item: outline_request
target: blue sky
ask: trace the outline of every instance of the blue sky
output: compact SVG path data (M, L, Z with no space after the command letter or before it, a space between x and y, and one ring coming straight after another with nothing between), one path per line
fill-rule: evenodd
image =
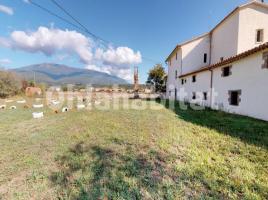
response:
M32 64L47 62L53 62L60 63L76 67L82 67L95 68L98 70L120 75L122 77L130 78L133 76L126 76L131 66L138 65L140 70L140 76L141 82L145 82L149 70L155 63L146 59L147 58L163 63L176 44L209 31L222 19L238 5L248 2L248 0L178 0L63 0L56 0L60 4L70 12L93 33L113 43L109 52L103 47L93 40L86 42L78 34L78 30L32 5L24 2L23 0L0 0L0 60L0 65L9 68L19 67ZM40 36L34 34L40 27L47 28L47 30L69 31L76 30L74 37L80 37L82 49L77 45L73 45L71 41L72 36L68 35L63 41L54 35L55 43L59 43L65 47L47 43L45 49L40 49L40 41L37 46L29 46L29 43L25 44L27 36ZM69 18L61 11L49 0L33 0L36 2L64 17ZM88 59L90 52L82 52L88 47L94 49L98 47L100 51L97 57L93 52L94 61ZM11 37L12 33L17 31L22 31L17 34L17 40ZM126 61L119 56L125 56L127 53L131 61ZM120 49L123 51L117 51L116 47L127 47L130 49ZM1 6L5 6L13 10L2 10ZM139 51L142 57L142 63L139 63ZM3 45L3 41L8 41L9 45ZM111 60L105 57L112 55ZM66 39L66 45L62 44ZM18 34L23 34L23 38ZM80 32L88 37L85 33Z

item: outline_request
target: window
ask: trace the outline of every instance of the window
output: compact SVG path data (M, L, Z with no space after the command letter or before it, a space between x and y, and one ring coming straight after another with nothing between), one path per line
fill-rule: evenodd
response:
M204 57L204 63L207 63L207 54L205 52Z
M207 100L207 92L203 92L203 100Z
M194 101L196 98L196 93L194 92L191 94L193 95L192 98Z
M177 79L177 69L175 72L175 79Z
M263 62L264 60L262 67L264 69L268 69L268 52L264 52L263 55Z
M231 75L232 74L231 71L231 66L226 66L228 67L223 67L222 70L222 77L227 77Z
M239 106L240 101L241 103L241 97L240 99L241 94L241 90L237 90L235 91L229 91L229 104L233 106Z
M260 29L256 31L256 42L259 43L263 42L263 40L264 30L262 29Z
M176 61L177 59L177 52L176 54Z
M184 82L184 79L181 79L181 83L183 86Z
M196 75L195 75L193 76L192 77L192 82L196 82Z

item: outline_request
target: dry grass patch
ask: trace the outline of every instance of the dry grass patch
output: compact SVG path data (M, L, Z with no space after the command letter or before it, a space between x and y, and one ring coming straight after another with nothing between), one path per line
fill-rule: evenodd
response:
M138 199L268 199L268 193L268 138L268 123L248 118L208 110L204 111L180 110L177 106L175 112L164 107L161 111L148 109L142 110L125 109L103 111L94 109L87 111L74 111L62 114L56 114L45 108L45 117L39 121L31 118L32 109L5 110L0 112L0 149L1 153L0 158L1 167L0 172L0 192L3 199ZM155 102L145 101L144 103L153 107L159 105Z

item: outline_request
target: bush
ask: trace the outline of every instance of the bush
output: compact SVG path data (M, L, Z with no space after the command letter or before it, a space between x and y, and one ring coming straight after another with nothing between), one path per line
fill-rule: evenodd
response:
M10 72L0 71L0 98L6 98L6 97L15 95L19 93L21 87L19 78L13 73Z
M42 90L42 94L46 94L45 93L48 87L47 84L43 83L40 83L35 86L38 87Z

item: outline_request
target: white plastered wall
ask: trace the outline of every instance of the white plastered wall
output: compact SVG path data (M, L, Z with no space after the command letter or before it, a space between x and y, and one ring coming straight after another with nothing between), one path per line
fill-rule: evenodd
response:
M210 106L210 88L211 72L209 71L205 71L195 74L194 74L196 77L196 82L192 82L192 77L193 75L185 77L181 78L180 81L180 90L184 91L187 96L182 98L180 98L180 100L184 100L188 102L193 102L192 98L193 94L193 92L195 92L197 98L195 102L196 103L206 106ZM207 100L204 100L203 97L203 92L207 92ZM186 80L186 84L185 82L182 86L181 80L182 79Z
M193 41L186 44L181 47L182 51L182 74L185 74L199 69L204 66L209 64L210 54L210 38L208 33L207 35L203 36L203 37ZM207 61L208 62L204 63L204 56L205 52L207 55Z
M238 38L239 18L239 12L236 12L231 16L227 19L218 27L212 32L212 46L211 44L212 52L212 56L211 54L212 60L212 64L219 62L222 56L225 59L232 56L237 55L238 45Z
M240 21L239 25L238 54L250 49L251 49L262 44L262 43L257 43L256 40L256 30L260 29L264 29L264 39L263 44L264 42L268 42L268 9L263 7L258 6L253 4L248 7L241 10L239 14L239 21Z
M256 118L266 120L268 120L268 108L267 104L268 96L268 69L263 69L262 64L264 63L263 58L263 53L261 52L253 55L247 58L242 59L232 64L232 69L231 67L232 74L228 77L222 77L221 75L222 73L221 68L214 69L213 81L213 85L214 89L218 94L213 105L213 109L220 109L231 113L235 113ZM235 106L229 105L229 97L228 90L241 90L241 101L239 106Z
M176 57L176 53L174 53L172 57L170 59L171 62L168 63L168 77L166 93L166 97L170 99L175 99L175 89L176 87L178 91L179 84L178 80L180 79L175 77L176 73L175 71L177 70L177 75L178 77L181 73L181 51L182 50L178 49L177 54L177 60Z

